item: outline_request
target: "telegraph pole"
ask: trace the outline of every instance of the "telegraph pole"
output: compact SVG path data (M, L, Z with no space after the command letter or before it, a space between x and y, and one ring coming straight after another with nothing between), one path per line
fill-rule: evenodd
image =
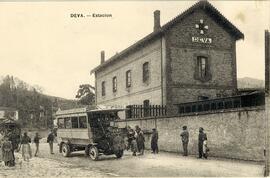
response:
M266 131L265 140L265 167L264 176L267 177L269 176L269 169L270 163L269 159L270 155L269 147L270 137L270 97L270 56L270 34L268 30L265 30L265 133Z

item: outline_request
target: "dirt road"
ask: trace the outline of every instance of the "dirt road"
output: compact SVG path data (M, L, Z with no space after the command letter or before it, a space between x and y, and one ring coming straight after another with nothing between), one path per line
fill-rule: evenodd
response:
M223 159L215 159L210 157L208 160L202 160L192 156L184 157L178 154L168 153L161 153L157 155L152 154L149 152L142 156L132 156L131 152L126 151L124 155L121 159L118 159L114 156L101 156L99 161L93 161L84 155L84 152L78 152L72 153L71 157L63 157L58 151L58 147L55 143L54 149L56 154L52 155L49 154L49 148L47 144L43 143L40 148L41 152L40 157L51 159L60 163L67 163L73 165L69 168L74 170L79 169L90 171L93 175L108 176L139 176L137 177L145 176L149 177L153 176L157 177L166 176L166 177L171 176L177 177L178 176L220 176L224 177L231 176L254 176L258 177L263 175L263 164L261 163ZM53 171L57 171L57 169Z

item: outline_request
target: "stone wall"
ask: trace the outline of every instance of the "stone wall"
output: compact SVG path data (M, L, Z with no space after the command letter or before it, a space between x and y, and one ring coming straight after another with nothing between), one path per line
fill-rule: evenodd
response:
M190 135L190 141L188 147L190 154L197 154L198 144L198 131L200 126L204 128L208 138L208 143L210 150L210 156L227 158L231 158L247 160L262 161L264 158L264 152L265 136L264 138L265 128L264 124L265 110L262 108L247 108L249 109L234 110L212 113L206 113L198 115L189 115L176 117L160 118L152 118L136 120L115 122L120 127L125 127L127 124L134 128L137 124L144 130L152 131L152 128L157 128L159 135L159 146L160 150L171 152L181 152L183 151L180 139L180 133L182 129L182 126L187 125ZM150 142L151 134L146 134L146 144L147 148L150 148Z

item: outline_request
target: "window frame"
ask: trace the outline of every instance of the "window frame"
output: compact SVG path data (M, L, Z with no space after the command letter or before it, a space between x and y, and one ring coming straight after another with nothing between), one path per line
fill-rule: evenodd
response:
M71 119L71 128L74 129L78 129L79 127L79 120L77 116L72 116ZM73 124L76 123L77 125L75 128ZM76 122L73 122L74 119L76 119Z
M105 81L102 81L101 86L101 95L104 96L106 95L106 85Z
M130 88L131 86L131 70L127 70L129 71L126 71L126 88Z
M57 120L57 128L61 129L65 129L65 119L63 117L59 117ZM60 122L58 121L62 120L63 122L63 126L62 124L60 128L59 126L59 124Z
M117 92L117 78L115 75L112 80L112 89L114 93Z
M195 70L194 75L194 79L199 80L202 82L206 82L212 79L212 77L210 69L210 60L211 60L209 55L201 54L194 54ZM204 63L203 65L202 59L204 59ZM202 69L203 68L205 69Z
M71 117L64 117L64 125L65 129L72 129L72 126ZM69 121L70 127L67 127L67 121Z
M149 68L149 62L145 62L145 64L144 62L142 68L143 72L142 73L143 83L145 83L149 82L150 78L150 68L149 70L150 66Z
M197 65L200 79L201 78L205 78L207 75L207 68L208 62L207 57L203 56L198 56L197 59Z
M86 129L87 127L87 117L85 116L79 116L78 119L78 123L79 121L78 125L79 129ZM85 126L83 127L80 126L82 125L80 121L81 121L82 118L85 119Z

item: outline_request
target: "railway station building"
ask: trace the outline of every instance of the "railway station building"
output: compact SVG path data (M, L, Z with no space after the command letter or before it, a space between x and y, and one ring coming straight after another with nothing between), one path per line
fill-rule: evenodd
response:
M160 24L160 10L154 11L154 24L153 31L147 36L108 59L105 61L105 52L101 51L101 64L92 70L91 74L95 74L96 102L97 105L113 106L142 105L166 105L174 113L175 104L200 101L200 100L213 99L220 97L227 97L232 96L236 93L237 89L236 42L244 37L243 33L227 19L212 5L207 1L200 1L195 4L162 26Z

